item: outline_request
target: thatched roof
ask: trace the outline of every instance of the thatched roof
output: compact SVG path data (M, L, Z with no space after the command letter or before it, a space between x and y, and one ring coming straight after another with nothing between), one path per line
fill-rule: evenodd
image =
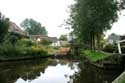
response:
M29 37L33 40L42 39L40 40L45 39L52 41L53 42L57 42L58 41L57 37L50 37L46 35L29 35Z
M10 32L12 32L23 36L27 36L27 33L24 31L18 26L14 23L12 22L10 22L10 26L8 30Z

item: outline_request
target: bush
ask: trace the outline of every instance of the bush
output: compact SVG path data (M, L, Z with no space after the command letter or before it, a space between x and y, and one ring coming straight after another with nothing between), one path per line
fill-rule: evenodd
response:
M30 56L34 57L39 56L46 56L47 55L47 51L44 47L33 45L34 43L31 42L26 40L27 41L22 41L22 40L19 42L18 43L16 46L11 44L12 43L9 43L5 44L7 43L1 44L0 49L0 55L3 56L3 55L7 57L19 57ZM23 43L24 42L26 43Z
M4 55L8 56L12 56L16 54L17 54L16 47L14 46L10 43L7 44L5 43L1 45L0 48L0 55L2 55L6 56Z
M21 55L25 56L23 55L28 56L32 54L31 51L32 53L32 51L30 47L22 46L16 46L16 50L17 50L19 57L20 55L23 56Z
M118 52L117 45L113 44L110 44L106 46L103 50L103 51L111 53L117 53Z
M39 55L47 55L47 49L44 48L40 46L32 46L32 54Z
M121 49L122 53L125 53L125 47L122 47Z
M48 45L53 44L51 43L53 42L48 39L43 39L38 43L44 45Z
M16 46L21 46L28 47L34 45L36 45L34 42L29 39L21 39L19 40L18 40L16 44L18 45Z

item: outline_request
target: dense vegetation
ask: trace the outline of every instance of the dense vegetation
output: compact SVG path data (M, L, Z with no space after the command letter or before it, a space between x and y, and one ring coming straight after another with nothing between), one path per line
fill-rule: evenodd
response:
M1 44L4 40L4 38L8 31L9 25L9 19L7 18L3 15L2 14L1 12L0 14L0 42Z
M21 39L19 40L18 40L14 46L10 43L3 43L0 47L0 53L1 57L7 57L5 58L16 57L25 57L30 56L34 57L45 56L47 55L47 50L43 47L38 45L34 42L30 41L32 40L26 39Z
M37 42L31 40L27 37L25 37L20 34L12 32L8 32L8 30L10 26L10 22L8 18L4 18L6 17L0 13L0 59L12 58L25 57L23 58L28 57L39 57L43 56L43 57L47 55L48 54L48 50L45 46L44 47L42 42L42 44L37 44ZM27 28L25 29L30 31L31 31L31 33L31 35L33 31L34 32L33 34L45 34L46 36L47 32L44 27L41 27L41 24L31 19L29 21L27 18L26 23L29 22L29 27L32 29L30 30L28 29L30 28ZM44 41L44 44L47 44L48 46L48 42L50 45L50 42L48 41ZM28 24L25 25L24 23L24 26L28 25Z
M99 44L101 44L100 40L104 38L103 33L110 29L111 29L112 25L116 20L117 22L118 16L118 11L121 11L124 7L124 1L122 0L75 0L75 5L74 3L71 7L71 10L70 17L67 22L67 23L72 26L70 27L74 30L73 33L75 34L79 41L81 44L81 42L85 44L85 46L86 46L90 49L95 51L95 49L99 49L101 45Z

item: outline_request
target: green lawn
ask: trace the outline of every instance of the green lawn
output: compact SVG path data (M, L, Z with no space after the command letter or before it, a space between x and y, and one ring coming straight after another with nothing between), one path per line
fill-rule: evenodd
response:
M93 62L95 62L102 59L109 57L111 55L108 55L103 53L95 52L91 52L90 50L86 50L82 52L85 54L81 56L86 56L88 58Z
M121 83L125 83L125 79L124 81L123 79Z

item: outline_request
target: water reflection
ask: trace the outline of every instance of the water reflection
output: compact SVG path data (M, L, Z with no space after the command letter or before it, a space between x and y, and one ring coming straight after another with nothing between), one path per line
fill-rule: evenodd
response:
M95 68L95 67L88 63L79 63L79 65L80 71L78 72L74 75L70 77L71 79L69 83L110 83L119 75L121 75L119 74L123 71L121 70L107 70Z
M121 73L117 71L101 70L93 68L92 67L90 64L87 64L82 61L75 61L67 59L60 60L56 59L45 59L41 60L36 60L22 61L7 63L0 63L0 83L110 83L113 79Z
M73 62L66 59L64 60L49 59L43 60L36 60L28 61L24 61L9 63L1 63L0 66L0 83L52 83L50 82L59 83L67 83L70 79L69 77L74 74L74 73L78 71L77 65L79 64L77 62Z

